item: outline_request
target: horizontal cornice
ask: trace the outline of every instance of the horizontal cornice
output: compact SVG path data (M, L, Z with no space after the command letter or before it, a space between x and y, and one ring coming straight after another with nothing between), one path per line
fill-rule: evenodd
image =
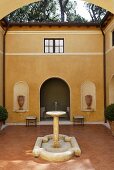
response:
M7 34L18 34L16 35L21 34L60 34L58 35L63 34L96 34L94 35L99 34L97 35L101 34L100 35L102 34L101 31L92 31L94 30L86 31L75 31L73 30L69 31L65 30L67 31L8 31Z
M17 23L13 22L9 23L10 27L17 26L17 27L22 26L20 27L25 26L41 26L39 27L46 26L50 26L48 27L53 26L53 27L57 26L62 27L66 26L71 27L77 27L75 26L80 27L100 27L100 23L88 22L83 23L79 22L71 21L69 22L27 22L23 23L25 22L21 23Z
M75 53L6 53L7 56L54 56L52 55L57 56L71 56L71 55L73 56L77 56L78 54L78 56L83 55L87 55L85 56L90 55L103 55L103 53L101 52L77 52Z

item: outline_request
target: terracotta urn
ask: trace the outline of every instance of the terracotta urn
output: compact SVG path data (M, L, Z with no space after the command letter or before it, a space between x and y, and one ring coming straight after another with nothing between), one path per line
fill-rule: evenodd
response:
M88 110L91 110L92 100L92 95L86 95L85 98L85 100L87 107Z
M18 106L19 104L19 110L23 110L23 106L25 101L25 96L21 95L17 96Z

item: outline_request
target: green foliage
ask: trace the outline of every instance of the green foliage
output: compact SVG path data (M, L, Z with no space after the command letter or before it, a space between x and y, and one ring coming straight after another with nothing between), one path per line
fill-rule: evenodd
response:
M54 0L41 0L43 1L39 1L28 5L18 9L7 16L6 19L11 22L19 22L17 23L26 22L36 22L34 21L40 22L53 21L57 21L58 19L58 14L56 12L56 1Z
M16 23L27 22L68 22L72 21L84 23L89 21L79 15L76 10L77 4L76 0L40 0L42 1L35 2L23 7L18 9L7 16L6 19L11 22L18 22ZM100 7L90 3L86 3L85 1L85 7L88 11L90 15L91 19L91 22L97 23L101 23L100 22L105 15L106 14L106 10Z
M87 20L78 14L76 12L76 8L77 4L75 0L74 2L72 1L73 2L69 1L66 6L65 8L66 20L66 21L71 22L69 21L74 21L79 23L83 23L88 22Z
M97 23L95 22L100 23L102 19L106 14L106 10L100 7L90 3L85 3L85 5L89 13L91 18L91 22Z
M105 114L106 119L110 121L114 121L114 104L110 104L112 105L107 106Z
M0 106L0 121L6 122L5 121L8 117L8 113L6 109L4 107Z
M75 0L74 1L68 0L44 0L36 2L33 3L18 9L15 11L9 14L9 15L5 17L10 23L13 22L19 23L32 22L68 22L72 21L81 22L87 22L84 18L79 15L76 14L76 6L77 4Z

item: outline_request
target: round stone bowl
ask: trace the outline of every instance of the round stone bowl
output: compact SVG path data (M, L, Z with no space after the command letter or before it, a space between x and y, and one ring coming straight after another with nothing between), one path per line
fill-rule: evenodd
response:
M47 112L46 113L46 114L53 117L56 116L58 117L67 113L63 111L49 111Z

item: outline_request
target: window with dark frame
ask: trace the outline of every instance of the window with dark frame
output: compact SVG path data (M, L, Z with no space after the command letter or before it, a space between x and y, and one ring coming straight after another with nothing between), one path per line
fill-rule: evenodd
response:
M114 46L114 31L112 31L112 46Z
M44 53L64 53L64 39L62 38L45 38L44 41Z

